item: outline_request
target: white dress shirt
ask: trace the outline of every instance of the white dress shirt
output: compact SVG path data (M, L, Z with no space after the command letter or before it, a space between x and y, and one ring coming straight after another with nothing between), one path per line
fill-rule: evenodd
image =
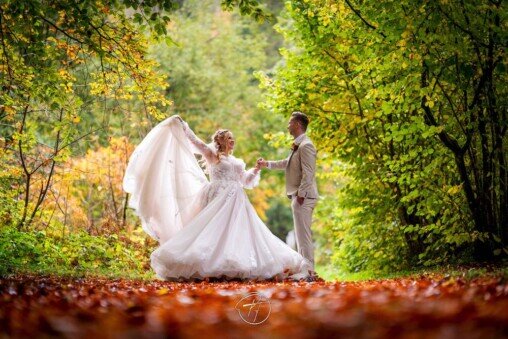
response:
M306 135L304 132L303 134L302 134L296 138L295 137L294 142L297 146L298 145L302 142Z

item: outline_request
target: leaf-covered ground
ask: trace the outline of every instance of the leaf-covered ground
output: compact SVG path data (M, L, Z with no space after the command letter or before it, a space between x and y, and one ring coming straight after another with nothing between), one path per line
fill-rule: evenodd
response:
M152 338L175 337L266 337L315 338L342 337L359 338L363 337L446 338L497 338L508 337L508 282L498 277L483 277L467 280L461 278L432 275L404 278L355 282L218 282L178 283L159 281L115 280L96 278L66 278L23 275L0 279L0 337L30 337L51 336L99 338L107 337ZM258 299L241 299L250 292L258 292ZM252 325L244 320L255 322L266 319L262 324ZM252 313L246 313L249 306Z

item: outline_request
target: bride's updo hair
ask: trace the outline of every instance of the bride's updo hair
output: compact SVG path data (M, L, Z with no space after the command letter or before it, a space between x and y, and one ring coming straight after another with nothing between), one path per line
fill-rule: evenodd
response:
M233 137L233 136L232 132L226 129L220 129L216 131L212 137L212 141L214 142L215 147L217 151L217 158L220 162L220 157L221 155L225 155L227 156L226 152L226 148L227 140Z

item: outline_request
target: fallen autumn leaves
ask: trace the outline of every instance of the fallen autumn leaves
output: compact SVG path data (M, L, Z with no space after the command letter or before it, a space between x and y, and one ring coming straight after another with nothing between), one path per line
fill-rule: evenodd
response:
M206 337L291 337L295 338L332 337L396 337L419 338L423 337L472 338L508 337L508 284L500 278L488 277L466 281L461 278L430 276L358 282L333 282L305 283L283 282L222 282L178 283L159 281L113 280L94 278L78 279L21 275L0 279L0 333L9 337L45 336L84 337L147 337L151 338L208 336ZM255 291L268 300L270 309L266 321L258 325L251 325L244 321L235 307L242 296Z

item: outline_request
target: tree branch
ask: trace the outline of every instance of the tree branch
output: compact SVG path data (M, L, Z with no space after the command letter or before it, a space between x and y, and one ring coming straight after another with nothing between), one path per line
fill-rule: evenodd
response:
M369 23L362 15L359 10L358 10L351 4L350 0L345 0L348 6L361 20L363 22L370 28L373 30L377 31L383 38L386 38L386 36L383 32L379 31L377 27Z

